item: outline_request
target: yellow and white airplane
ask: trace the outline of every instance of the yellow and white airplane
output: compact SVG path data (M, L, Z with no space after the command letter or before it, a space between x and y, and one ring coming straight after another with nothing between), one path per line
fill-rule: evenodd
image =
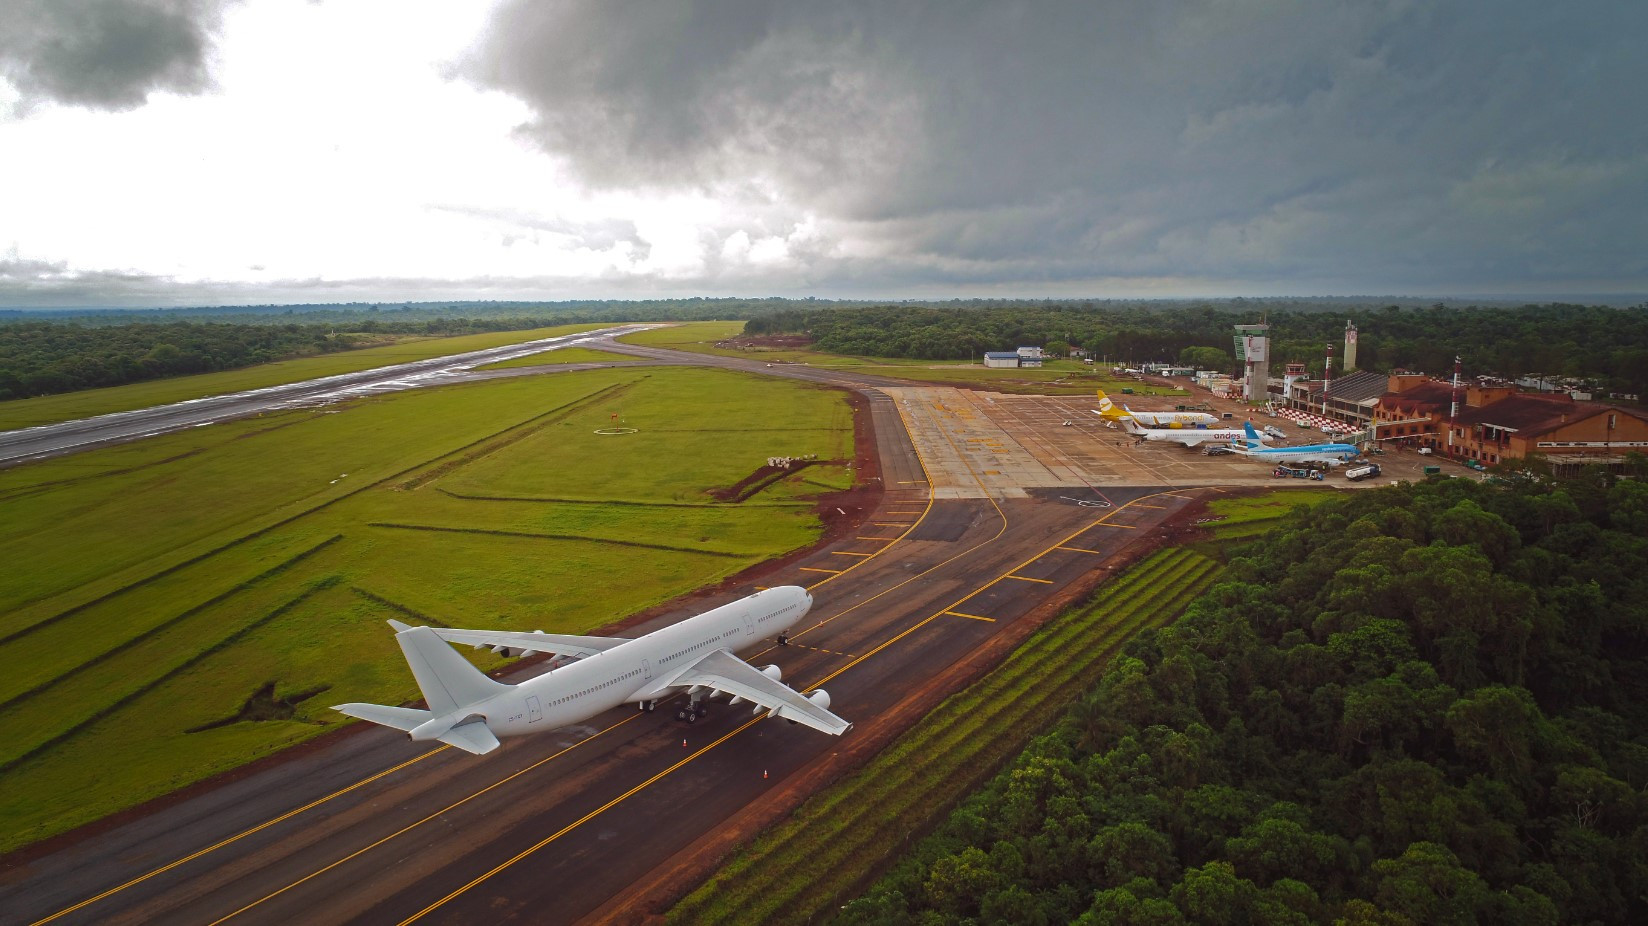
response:
M1106 419L1119 422L1124 419L1131 419L1141 426L1147 428L1169 428L1202 427L1219 422L1219 418L1212 414L1197 412L1138 412L1124 406L1116 406L1103 390L1097 390L1096 394L1099 400L1099 408L1095 413Z
M830 697L822 688L804 695L783 684L776 664L757 669L733 654L775 636L782 645L786 633L811 609L812 597L800 586L774 587L634 639L421 627L390 621L414 677L425 697L427 710L354 702L333 707L342 713L404 731L415 741L437 740L479 755L497 748L502 737L554 730L576 723L624 703L633 703L646 712L673 694L687 695L676 718L691 723L708 713L701 702L716 693L730 698L730 705L752 703L756 714L782 718L837 736L852 726L829 711ZM515 654L546 652L574 661L514 686L487 677L452 649L453 642Z

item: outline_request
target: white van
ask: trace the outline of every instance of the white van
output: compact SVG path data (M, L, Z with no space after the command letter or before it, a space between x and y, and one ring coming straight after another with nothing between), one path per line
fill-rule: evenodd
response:
M1262 429L1265 434L1280 440L1285 440L1288 434L1274 425L1267 425Z

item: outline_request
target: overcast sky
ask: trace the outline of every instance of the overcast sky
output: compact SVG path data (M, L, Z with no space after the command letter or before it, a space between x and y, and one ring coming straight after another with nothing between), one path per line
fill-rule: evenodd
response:
M0 0L0 306L121 305L734 295L885 297L1648 292L1648 4L1637 0L1382 2L1375 0L1085 0L1067 3L732 2L323 0Z

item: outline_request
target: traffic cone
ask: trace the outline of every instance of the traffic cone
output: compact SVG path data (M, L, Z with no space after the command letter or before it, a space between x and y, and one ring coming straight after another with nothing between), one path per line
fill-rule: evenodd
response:
M683 738L682 745L684 748L688 746L688 742L686 738Z
M764 780L768 779L769 775L768 776L768 771L764 769L763 772L763 778Z

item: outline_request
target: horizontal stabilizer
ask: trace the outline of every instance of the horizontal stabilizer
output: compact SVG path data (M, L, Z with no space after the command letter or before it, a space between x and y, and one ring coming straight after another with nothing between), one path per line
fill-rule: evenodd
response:
M432 715L429 711L388 706L368 703L348 703L334 706L333 709L350 716L408 732L430 720Z
M442 742L477 755L488 753L500 745L499 741L484 722L471 722L454 727L438 739Z

